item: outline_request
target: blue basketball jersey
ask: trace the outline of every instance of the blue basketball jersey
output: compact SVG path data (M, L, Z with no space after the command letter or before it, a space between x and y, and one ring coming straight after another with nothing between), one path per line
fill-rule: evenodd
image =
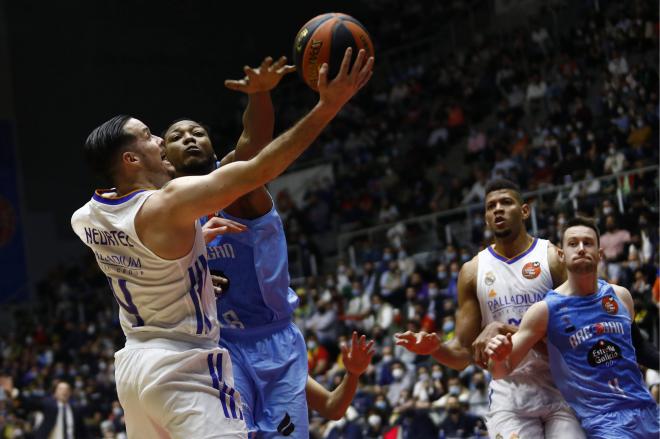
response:
M623 303L618 298L611 285L599 279L597 292L589 296L564 296L551 289L545 297L549 312L547 332L548 349L552 375L555 383L584 426L605 413L644 407L656 407L655 402L646 387L636 361L636 357L631 338L631 318Z
M229 285L217 301L218 316L222 329L221 337L233 339L237 337L271 333L288 325L292 315L299 302L299 298L289 286L288 257L286 240L281 219L274 206L268 213L261 217L251 220L234 217L222 211L221 216L247 225L248 231L237 234L220 235L207 245L209 268L212 274L219 274L229 279ZM202 223L207 221L203 218Z

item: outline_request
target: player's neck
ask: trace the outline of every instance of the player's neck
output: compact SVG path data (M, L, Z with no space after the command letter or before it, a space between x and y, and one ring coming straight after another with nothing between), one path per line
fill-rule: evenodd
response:
M587 296L595 293L598 289L598 280L597 273L593 273L577 274L568 272L569 295L578 296Z
M117 182L115 188L117 196L122 196L137 190L145 190L158 189L158 185L146 178L139 178L134 180L129 180Z
M513 239L500 239L496 238L493 248L497 253L507 258L513 258L529 248L534 239L533 237L528 234L524 230Z

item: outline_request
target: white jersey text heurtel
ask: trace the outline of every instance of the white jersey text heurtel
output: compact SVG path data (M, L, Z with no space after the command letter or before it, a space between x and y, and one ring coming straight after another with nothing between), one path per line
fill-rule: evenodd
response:
M73 214L71 222L74 230L81 240L92 249L99 266L106 276L113 294L119 306L120 323L127 338L143 336L215 345L219 338L219 327L217 319L215 298L208 270L205 244L199 223L195 222L196 233L194 246L187 255L175 260L166 260L156 255L141 242L136 232L134 222L136 214L147 199L155 191L136 191L118 198L110 191L96 191L92 199Z
M542 300L548 291L554 287L548 261L548 240L535 238L527 250L513 258L509 259L496 253L491 246L481 251L478 255L477 293L482 315L482 328L495 321L512 325L519 326L523 316L530 306ZM531 350L528 355L510 376L524 375L528 374L539 377L539 373L547 372L547 381L551 382L547 359Z

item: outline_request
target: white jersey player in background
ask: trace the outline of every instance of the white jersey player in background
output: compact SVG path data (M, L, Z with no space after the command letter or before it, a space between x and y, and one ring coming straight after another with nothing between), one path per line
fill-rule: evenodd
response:
M462 267L458 279L458 309L456 313L456 337L444 345L436 334L406 332L395 335L397 343L418 354L430 354L439 362L455 369L463 370L472 360L473 352L477 363L485 368L487 359L482 352L490 337L502 332L515 332L524 314L531 305L542 300L547 292L565 280L565 269L558 258L556 247L547 241L533 237L526 232L525 222L530 214L529 206L523 202L518 186L507 180L497 179L486 185L485 220L495 238L495 243L480 252ZM523 363L506 379L491 382L489 390L489 414L485 417L490 438L585 438L584 433L576 417L552 382L547 355L532 350Z
M238 395L233 389L230 360L225 350L217 346L219 334L214 295L206 259L206 248L198 218L210 212L221 210L242 195L253 190L278 176L310 145L344 105L371 78L373 62L361 49L350 71L351 50L347 49L337 76L330 82L327 77L328 67L325 63L319 73L319 100L316 106L293 127L275 139L251 160L231 163L205 176L185 177L172 180L173 168L166 158L162 139L151 134L149 128L138 120L128 116L118 116L97 127L86 140L85 152L92 166L110 180L114 189L96 192L91 200L73 214L72 223L74 231L93 251L101 269L107 277L119 307L121 325L127 339L125 348L115 354L115 373L118 396L124 409L129 439L160 438L245 438L247 433Z

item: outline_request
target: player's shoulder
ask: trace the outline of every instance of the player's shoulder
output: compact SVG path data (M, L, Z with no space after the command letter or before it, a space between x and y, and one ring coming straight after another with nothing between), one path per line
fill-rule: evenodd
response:
M632 301L632 296L629 290L625 287L615 284L610 284L615 293L620 299L624 300L628 300Z
M478 259L479 261L478 254L471 259L463 264L459 272L459 282L464 283L474 283L476 286L476 280L478 273Z

